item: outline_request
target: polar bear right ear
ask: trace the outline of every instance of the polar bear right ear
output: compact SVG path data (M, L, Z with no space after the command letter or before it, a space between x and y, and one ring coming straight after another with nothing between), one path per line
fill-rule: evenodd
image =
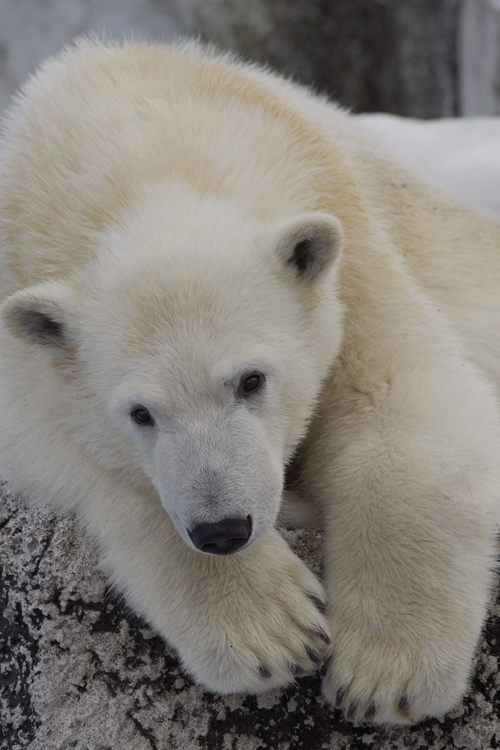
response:
M286 265L294 271L296 277L305 278L311 281L316 281L332 264L339 257L343 242L343 229L338 219L330 214L312 212L301 214L285 221L277 228L273 240L278 256Z
M6 298L0 308L3 319L9 331L16 337L31 343L51 347L62 348L71 343L71 339L69 323L70 312L74 307L77 294L71 286L53 282L49 282L17 292Z

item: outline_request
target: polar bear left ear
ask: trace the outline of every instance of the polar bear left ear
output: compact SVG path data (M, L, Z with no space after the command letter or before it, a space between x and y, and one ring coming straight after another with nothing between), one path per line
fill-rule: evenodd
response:
M54 282L49 282L17 292L8 297L1 305L1 313L7 327L13 335L28 342L53 348L62 348L71 343L71 339L69 321L70 313L75 303L76 293L71 286Z
M317 280L332 264L339 257L343 242L343 230L339 221L333 216L328 214L311 212L302 214L286 221L277 228L273 241L278 257L290 268L294 271L296 277L305 278L311 281Z

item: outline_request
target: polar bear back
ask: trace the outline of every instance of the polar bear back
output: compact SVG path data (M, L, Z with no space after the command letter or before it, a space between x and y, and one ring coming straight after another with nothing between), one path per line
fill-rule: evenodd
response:
M349 115L303 89L259 69L248 67L192 44L184 48L149 45L101 45L83 41L56 60L47 62L29 82L6 120L0 190L1 240L5 250L0 261L1 297L44 280L72 276L96 255L99 235L121 219L144 186L166 178L186 180L198 194L230 199L250 222L269 224L304 211L322 210L338 216L347 232L346 257L362 256L379 248L399 255L464 340L476 361L497 381L499 368L500 330L493 322L500 320L500 266L499 259L500 231L498 226L425 185L378 151Z
M187 55L180 49L148 45L100 46L84 41L57 60L47 62L31 80L8 117L4 147L1 214L7 219L8 269L2 269L2 295L51 275L67 275L94 256L95 235L119 219L143 186L168 176L186 179L201 194L231 196L248 216L267 221L322 207L323 193L328 192L328 163L331 157L317 136L303 138L308 121L299 119L288 101L265 86L266 73L256 73L253 81L236 66L194 46ZM337 180L343 180L339 164Z

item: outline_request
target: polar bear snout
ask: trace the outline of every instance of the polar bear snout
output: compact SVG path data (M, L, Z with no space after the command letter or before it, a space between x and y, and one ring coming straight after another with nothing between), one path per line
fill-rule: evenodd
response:
M207 554L224 555L232 554L242 548L250 539L252 532L252 520L249 514L246 519L236 518L227 518L214 523L199 523L190 530L188 529L188 534L194 546L199 550Z

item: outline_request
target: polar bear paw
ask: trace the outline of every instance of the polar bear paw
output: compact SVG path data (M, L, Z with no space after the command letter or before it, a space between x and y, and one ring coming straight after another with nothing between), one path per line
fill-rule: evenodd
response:
M415 641L398 642L353 628L345 627L334 631L334 644L325 662L322 672L324 677L323 692L325 698L337 708L342 710L346 719L353 722L408 725L429 716L439 716L454 708L460 701L466 688L471 664L471 654L464 654L461 648L456 649L451 638L438 644L429 634L429 643L421 642L419 647Z
M250 555L248 561L255 560L253 565L240 564L245 562L245 552L213 563L221 568L217 601L212 601L209 611L197 613L195 626L192 618L187 653L180 649L184 667L197 683L216 693L260 693L291 683L298 677L317 670L323 665L326 648L331 645L328 622L325 618L324 592L318 580L302 561L291 551L282 539L275 542L273 555L263 550L259 556ZM233 560L239 575L225 582L226 564L233 566Z

